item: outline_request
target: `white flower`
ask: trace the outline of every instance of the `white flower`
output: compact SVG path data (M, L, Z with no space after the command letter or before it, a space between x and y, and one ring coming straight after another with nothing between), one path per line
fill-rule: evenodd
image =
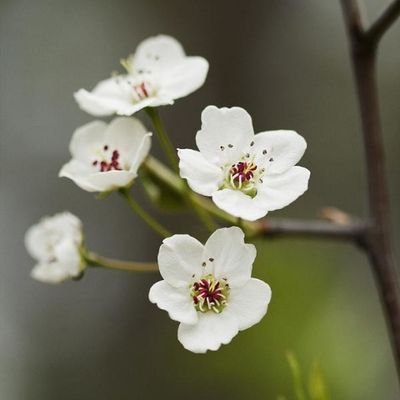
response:
M127 69L127 74L114 76L98 83L91 92L81 89L74 94L75 98L81 109L95 116L103 116L116 114L129 116L146 107L155 107L169 104L173 104L174 100L188 95L202 86L206 78L208 70L208 63L204 58L196 56L187 57L181 45L175 38L164 35L149 38L140 43L134 55L122 61L122 65Z
M178 339L187 350L202 354L208 350L217 350L221 344L228 344L239 331L246 329L259 322L265 314L271 297L270 287L262 281L251 277L252 265L257 254L254 245L244 243L244 235L241 229L235 227L219 229L212 234L204 246L190 235L175 235L164 240L159 251L158 260L160 272L164 280L155 283L150 290L149 295L150 301L157 304L159 308L167 311L171 319L179 321Z
M191 189L205 196L210 196L218 207L235 216L248 220L253 221L265 216L267 212L282 208L294 201L307 190L310 173L307 169L295 165L301 158L306 148L306 141L295 132L286 130L270 131L254 134L251 117L244 109L238 107L228 108L218 108L214 106L208 106L202 113L202 126L196 137L196 142L200 151L179 148L178 153L180 160L180 175L187 180Z
M59 177L68 177L83 189L90 192L102 192L128 186L137 176L138 168L148 154L151 143L151 133L148 133L139 120L132 118L116 118L108 125L101 121L94 121L79 128L75 131L70 143L70 152L73 159L63 166L59 173Z
M26 232L25 239L25 245L29 254L38 262L31 272L33 278L46 283L59 283L70 278L79 277L87 265L81 260L80 250L83 240L81 222L77 217L68 212L63 212L50 217L43 218L39 223L33 226Z

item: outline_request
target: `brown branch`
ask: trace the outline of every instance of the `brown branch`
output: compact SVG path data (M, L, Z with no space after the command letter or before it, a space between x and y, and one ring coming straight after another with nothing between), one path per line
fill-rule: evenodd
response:
M267 237L296 237L322 239L327 239L348 240L358 244L363 244L368 235L369 229L369 225L363 222L355 221L343 225L327 221L317 220L304 220L267 218L258 222L259 226L258 236Z
M349 37L351 58L359 103L366 158L369 202L372 226L368 236L366 247L375 275L378 288L391 334L392 343L398 372L400 377L400 294L397 275L394 263L390 232L389 201L386 181L384 149L380 119L376 73L376 51L378 40L371 40L371 37L379 38L398 14L397 9L392 4L380 19L367 34L363 31L354 32L355 18L359 13L356 0L341 0L346 28Z
M366 36L371 42L378 43L379 41L385 33L387 31L400 15L400 0L393 0L387 7L367 31L365 34Z

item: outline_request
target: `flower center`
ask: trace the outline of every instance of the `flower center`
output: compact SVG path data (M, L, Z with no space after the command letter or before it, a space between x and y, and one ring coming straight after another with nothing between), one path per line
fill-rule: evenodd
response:
M220 313L224 309L227 304L227 299L230 291L229 286L225 279L221 280L217 280L214 276L210 274L193 283L190 288L190 294L193 300L193 303L196 310L203 313L210 311L217 313Z
M111 158L109 154L109 145L104 145L102 155L100 159L95 159L92 163L93 166L97 168L100 172L107 172L113 170L122 170L121 165L120 167L119 160L120 154L118 150L114 149L111 153Z
M133 97L134 101L138 102L152 96L152 94L153 96L155 91L153 86L150 82L146 81L141 81L140 83L131 85L133 90Z
M249 196L254 197L257 193L257 188L258 184L263 182L262 177L264 174L264 168L259 168L254 162L249 159L250 155L246 154L241 160L234 164L230 165L226 167L226 171L225 180L222 187L231 189L240 190Z
M230 171L231 181L233 186L237 185L239 189L245 183L251 181L254 177L254 173L257 169L257 165L252 162L241 161L232 165Z

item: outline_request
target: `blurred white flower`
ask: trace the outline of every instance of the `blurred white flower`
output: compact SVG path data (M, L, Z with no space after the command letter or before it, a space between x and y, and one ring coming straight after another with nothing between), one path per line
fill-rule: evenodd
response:
M307 169L294 165L300 160L306 148L306 142L300 135L293 131L281 130L263 132L255 135L250 115L243 109L238 107L228 108L218 108L214 106L208 106L202 113L202 126L196 137L196 142L200 151L179 148L178 153L180 160L180 175L187 180L191 189L205 196L210 196L218 207L235 216L252 221L265 216L267 212L285 207L296 199L307 190L310 173Z
M81 258L80 251L83 240L81 221L75 216L68 212L63 212L50 217L45 217L37 224L29 228L25 236L25 245L28 252L38 262L31 272L31 276L35 279L43 282L56 284L70 278L79 277L82 273L86 266Z
M217 350L221 344L228 344L239 331L246 329L259 322L265 314L271 297L270 287L262 281L251 277L252 266L257 252L253 245L245 243L243 231L236 227L218 229L212 234L204 246L190 235L175 235L164 240L160 248L158 256L159 269L164 280L155 283L150 290L149 295L150 301L157 304L159 308L167 311L171 319L179 321L178 339L187 350L202 354L208 350Z
M98 83L91 92L81 89L74 94L75 98L81 109L95 116L103 116L116 114L129 116L146 107L155 107L169 104L173 104L174 100L188 95L202 86L206 78L208 70L208 63L204 58L196 56L186 56L181 44L170 36L161 35L149 38L140 43L134 55L121 62L126 69L128 74L114 76Z
M128 186L137 176L138 169L148 154L151 143L151 135L136 118L116 118L108 125L101 121L94 121L77 129L74 133L70 143L70 152L73 159L63 166L59 173L59 177L68 177L83 189L90 192L102 192Z

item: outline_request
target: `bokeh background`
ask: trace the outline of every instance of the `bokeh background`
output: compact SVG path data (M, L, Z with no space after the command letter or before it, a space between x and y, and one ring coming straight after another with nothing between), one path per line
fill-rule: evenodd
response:
M172 34L182 42L188 54L205 56L210 62L210 72L204 88L161 112L175 145L193 148L202 109L207 105L242 106L252 115L256 131L285 128L298 130L308 141L309 147L301 163L312 171L310 190L294 204L273 216L314 217L321 206L334 205L359 216L367 213L365 171L357 109L339 1L301 0L204 1L176 0L0 0L0 398L6 400L213 399L276 399L280 394L294 400L290 373L285 354L289 349L296 354L305 375L316 358L320 362L331 399L398 399L400 394L382 312L366 257L350 245L306 240L285 240L260 242L254 273L273 287L273 298L268 314L260 324L238 335L231 344L214 353L195 355L185 351L176 339L177 324L146 300L149 287L159 278L157 274L139 275L91 269L82 280L53 287L33 281L28 275L33 262L23 248L24 231L42 216L68 209L82 218L90 248L105 255L136 260L154 260L160 240L131 212L116 194L101 201L56 176L61 164L68 160L68 144L74 128L92 119L74 104L72 93L80 87L89 88L118 68L118 59L132 52L142 39L160 33ZM399 139L400 22L386 35L380 51L379 78L395 243L398 261L400 229ZM182 217L174 214L162 218L178 232L199 232L197 221L185 212ZM388 1L369 0L365 3L372 19ZM133 189L149 210L153 210L138 186ZM156 143L153 152L160 154Z

